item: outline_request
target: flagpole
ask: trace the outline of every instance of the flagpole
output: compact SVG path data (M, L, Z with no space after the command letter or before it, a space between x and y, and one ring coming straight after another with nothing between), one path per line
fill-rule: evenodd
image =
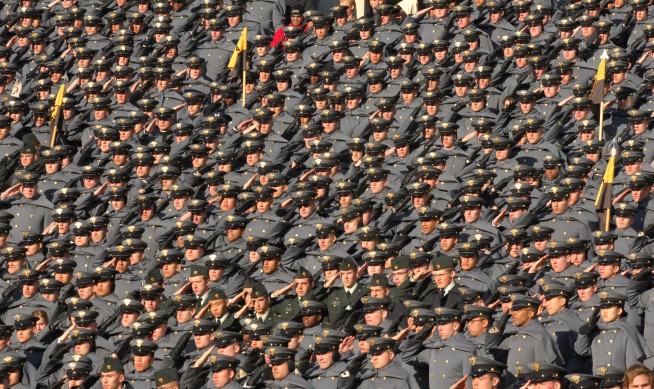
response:
M602 97L602 101L600 103L600 114L599 131L598 140L602 140L604 133L604 100Z
M604 231L610 231L611 212L611 207L609 207L606 209L605 220L605 224Z

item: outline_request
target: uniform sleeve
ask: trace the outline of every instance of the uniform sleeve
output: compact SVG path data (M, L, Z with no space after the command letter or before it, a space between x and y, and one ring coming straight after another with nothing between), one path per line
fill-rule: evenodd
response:
M422 348L422 342L418 340L407 340L404 344L401 355L403 362L414 365L428 364L430 360L429 356L431 350Z

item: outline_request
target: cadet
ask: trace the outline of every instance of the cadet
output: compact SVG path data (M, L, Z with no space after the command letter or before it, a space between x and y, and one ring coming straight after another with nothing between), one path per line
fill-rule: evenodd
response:
M414 378L409 373L402 369L396 360L396 348L397 344L395 340L388 338L374 337L367 340L370 345L369 352L372 356L369 363L373 366L355 376L361 367L355 364L357 359L352 360L342 375L338 387L341 388L351 388L356 387L370 389L382 387L409 389L417 389L418 386Z
M563 363L561 354L555 341L535 318L540 302L532 297L517 295L511 295L512 306L510 315L514 324L517 328L517 332L503 339L508 317L506 313L496 326L489 330L486 338L488 347L495 357L502 360L506 358L508 367L507 384L515 381L520 371L528 361L541 361L559 365Z
M442 340L437 344L426 347L422 344L425 339L425 334L429 336L434 324L425 325L414 339L405 341L402 348L401 358L406 363L429 369L430 387L437 387L439 382L448 388L470 372L469 356L476 354L476 347L469 341L465 337L461 331L462 311L438 307L436 311L435 323L438 337Z
M626 296L612 291L600 291L600 311L596 311L590 321L580 328L579 336L575 345L575 351L581 355L590 355L592 359L593 372L597 374L600 366L610 366L625 369L633 364L642 362L652 357L652 353L640 333L622 317Z

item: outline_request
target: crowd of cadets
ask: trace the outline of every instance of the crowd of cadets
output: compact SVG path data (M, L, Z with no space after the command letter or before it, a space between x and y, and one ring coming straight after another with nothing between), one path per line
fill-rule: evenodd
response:
M651 388L654 359L654 136L650 127L654 105L654 23L650 0L466 1L428 0L387 5L384 0L366 0L366 14L355 16L355 1L343 0L327 14L279 0L110 0L0 1L0 389L299 388L334 389ZM616 159L608 208L598 213L595 203L612 154ZM607 65L604 87L592 88L603 57ZM228 67L240 37L247 38L247 49Z

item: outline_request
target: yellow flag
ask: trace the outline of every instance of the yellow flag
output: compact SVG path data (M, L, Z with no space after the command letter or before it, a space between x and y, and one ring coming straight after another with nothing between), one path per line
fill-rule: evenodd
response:
M608 54L605 49L601 56L601 60L596 73L592 92L591 93L591 99L594 104L599 104L603 101L604 97L604 88L606 76L606 63L608 58Z
M65 88L64 84L62 84L57 94L53 111L52 111L50 120L52 121L55 120L57 113L62 105L65 92Z
M238 54L247 50L247 27L244 27L241 35L238 41L235 49L232 55L228 64L228 69L232 70L236 67L238 59Z
M607 167L603 176L603 182L612 184L614 182L615 166L615 156L611 156L607 164Z
M612 185L614 181L615 169L615 155L612 155L609 160L606 167L595 202L596 209L610 209L612 202Z

